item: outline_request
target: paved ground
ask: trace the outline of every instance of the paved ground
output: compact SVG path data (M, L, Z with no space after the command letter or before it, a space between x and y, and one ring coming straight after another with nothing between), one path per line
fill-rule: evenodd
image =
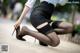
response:
M13 30L13 24L15 23L13 21L10 21L10 20L4 20L2 18L0 18L0 45L5 45L5 44L8 45L8 48L9 49L8 52L2 52L0 51L0 53L80 53L80 45L74 44L70 42L68 42L63 40L62 39L60 45L58 47L51 47L52 46L44 47L44 46L41 46L38 44L38 40L35 41L35 39L33 37L26 36L24 37L27 41L23 42L23 41L18 40L15 38L15 33L14 36L11 35L12 34L12 30ZM30 29L35 30L30 24L27 24ZM22 24L25 25L25 24ZM1 49L0 49L1 50Z

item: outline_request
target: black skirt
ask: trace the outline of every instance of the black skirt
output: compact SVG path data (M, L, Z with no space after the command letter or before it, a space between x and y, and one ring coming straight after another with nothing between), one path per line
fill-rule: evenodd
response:
M43 2L42 2L37 6L34 8L31 14L30 19L33 26L40 32L45 34L47 31L52 30L52 28L49 24L46 26L40 29L37 29L36 27L43 23L52 21L50 19L52 14L54 10L54 5L45 1Z

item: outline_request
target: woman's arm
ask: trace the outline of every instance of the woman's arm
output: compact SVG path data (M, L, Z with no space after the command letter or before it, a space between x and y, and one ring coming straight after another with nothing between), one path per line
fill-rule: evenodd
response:
M25 5L25 6L22 12L20 17L16 22L14 26L16 30L20 25L21 23L24 18L24 17L28 12L30 9L29 7Z
M19 25L20 26L21 23L24 18L24 17L33 6L36 0L28 0L25 4L25 6L21 14L21 15L17 21L14 26L16 29Z
M27 14L30 9L31 8L25 5L24 9L23 10L19 19L17 20L21 22L23 21L21 20L23 20L25 15Z
M25 4L25 6L21 15L19 19L21 21L21 23L24 17L28 12L30 9L31 8L32 8L36 1L37 0L28 0Z

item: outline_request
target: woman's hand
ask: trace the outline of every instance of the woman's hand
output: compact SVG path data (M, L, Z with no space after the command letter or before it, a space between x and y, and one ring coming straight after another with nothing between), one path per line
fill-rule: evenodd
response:
M19 19L18 22L17 20L14 26L16 30L19 26L20 26L21 22Z

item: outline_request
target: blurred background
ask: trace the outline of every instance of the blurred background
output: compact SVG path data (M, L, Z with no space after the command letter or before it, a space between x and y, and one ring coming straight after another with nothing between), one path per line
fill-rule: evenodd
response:
M54 11L52 16L51 19L51 20L55 21L56 20L66 21L72 23L73 25L73 29L74 29L76 30L71 33L62 35L59 35L59 37L63 40L71 42L80 46L80 0L67 0L69 1L65 4L67 5L60 6L62 5L58 5L55 7L55 11ZM6 41L2 41L6 38L3 37L7 37L11 36L11 34L13 30L13 26L16 21L19 17L22 11L26 1L28 0L0 0L0 41L1 43ZM29 18L30 12L24 17L26 17L23 22L23 25L27 25L26 24L32 27L31 29L34 30L36 29L33 29L33 27L31 25L30 22ZM40 0L37 0L35 6L34 4L34 8L38 3L39 5Z

